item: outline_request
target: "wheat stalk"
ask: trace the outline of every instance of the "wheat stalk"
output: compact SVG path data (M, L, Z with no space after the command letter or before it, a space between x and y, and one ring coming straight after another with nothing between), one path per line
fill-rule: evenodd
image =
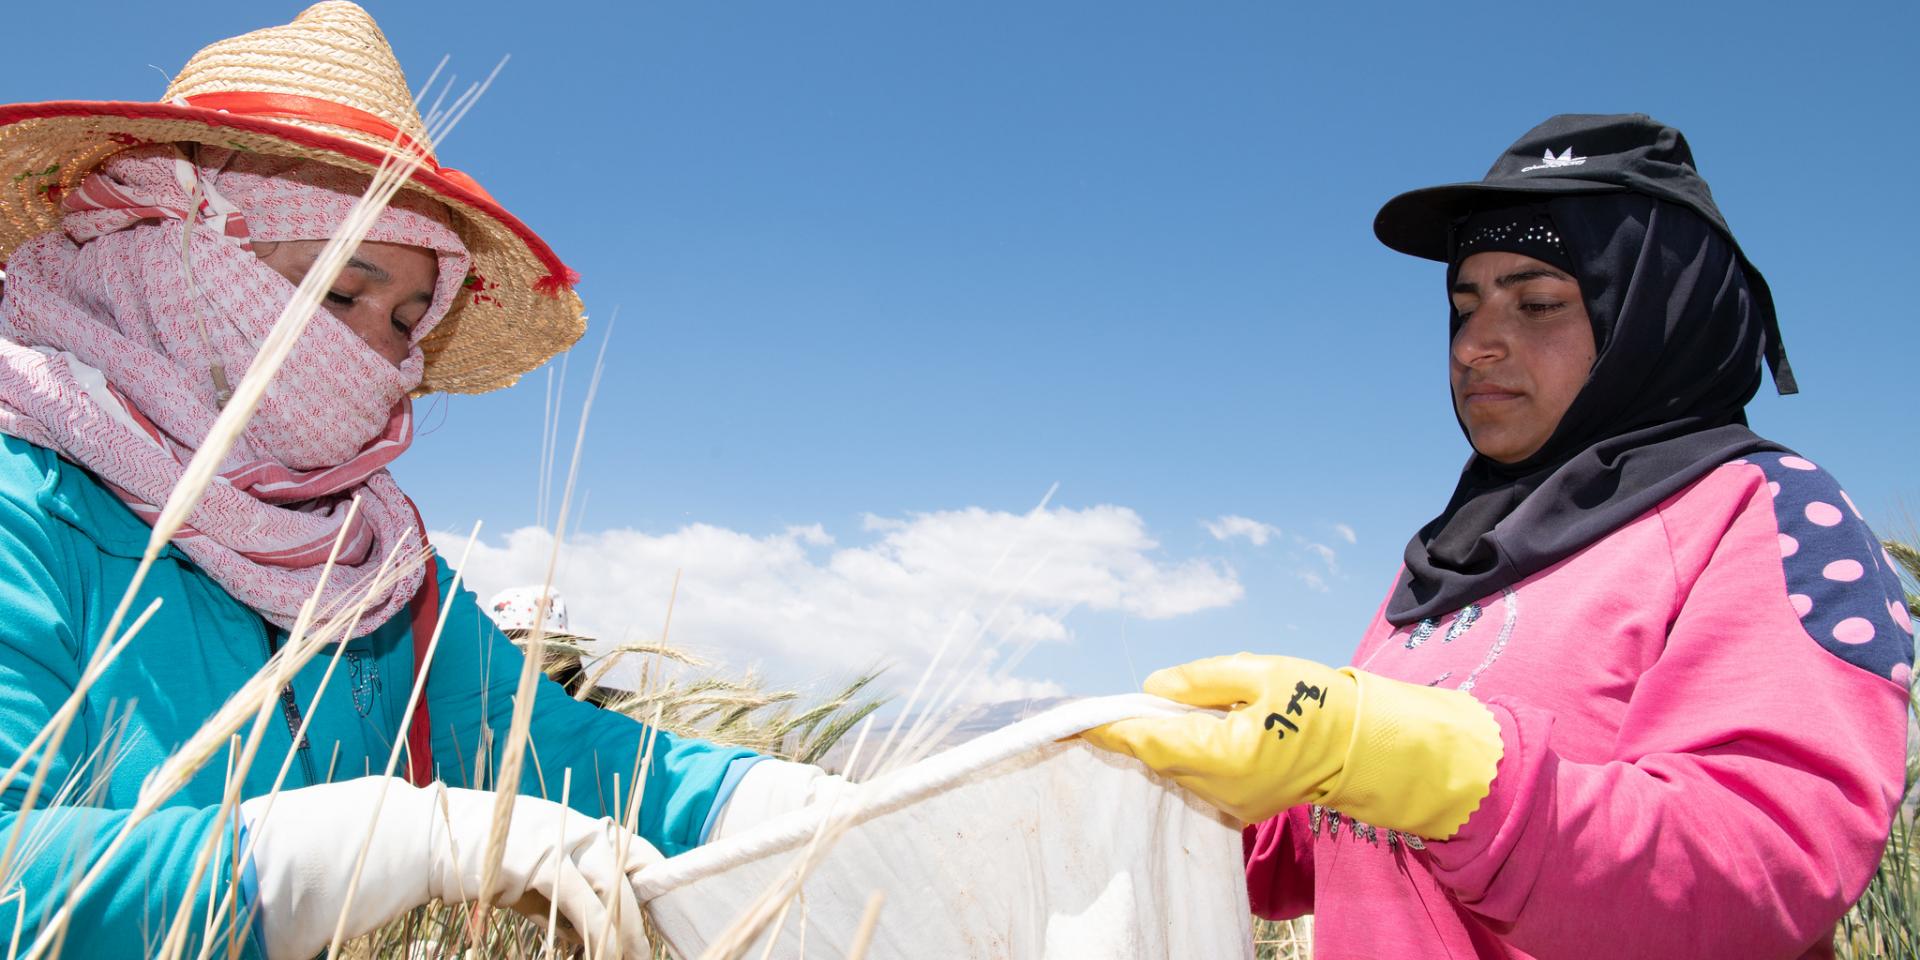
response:
M85 692L159 607L155 599L123 635L118 631L155 560L192 513L278 371L345 264L381 211L422 162L411 151L394 151L387 158L278 317L238 389L223 404L219 415L159 512L143 555L72 695L49 724L0 778L0 790L16 776L37 750L44 751L42 765L18 814L23 824L44 779L48 766L81 704ZM119 850L134 827L188 781L215 751L208 748L238 729L249 712L261 716L281 686L319 647L312 643L289 643L149 777L116 835L83 876L69 888L67 899L28 949L29 960L61 945L75 904ZM429 115L436 136L451 129L479 97L505 62L504 58L486 80L457 98L449 113ZM360 606L392 590L396 575L370 577ZM4 875L19 838L17 832L0 858L0 875ZM406 558L397 569L406 570L427 557L422 553ZM187 893L188 899L205 865L203 856ZM325 628L314 636L336 636L339 631ZM311 599L301 616L311 617ZM358 623L358 609L347 622ZM234 779L244 780L244 765ZM177 917L168 939L180 925ZM20 926L15 927L15 954Z
M317 685L311 701L290 741L290 746L282 761L260 811L261 819L269 816L299 751L299 745L305 740L332 678L347 648L347 643L338 643ZM238 852L237 858L241 863L249 862L259 835L249 832L246 844ZM235 891L230 883L222 898L221 910L226 911L235 898ZM210 935L204 939L198 960L207 960L213 941ZM352 637L358 621L357 613L344 634ZM342 744L336 739L333 750L333 760L336 761ZM331 782L333 765L330 761L325 782ZM230 943L230 953L237 952L238 940Z
M657 715L654 724L648 726L637 753L626 802L622 804L620 794L620 775L616 772L613 777L616 808L620 811L622 831L616 838L616 868L624 875L628 862L632 839L637 836L639 815L646 791L646 774L650 770L655 739L659 729ZM620 924L623 903L617 895L617 889L609 889L603 904L605 912L598 940L588 939L586 945L590 955L596 943L606 951L616 945L615 932ZM580 931L584 938L587 931Z
M588 692L597 686L623 655L629 652L641 652L670 651L668 636L682 572L676 569L659 642L654 645L624 645L614 650L600 662L595 664L595 668L575 695L577 699L585 699ZM661 653L666 657L690 664L698 663L694 659L674 653ZM642 676L642 687L647 684L649 678Z
M579 468L590 413L604 370L605 352L612 335L612 320L601 345L579 419L575 443L546 570L535 612L533 633L529 636L517 686L513 713L495 781L496 802L483 864L482 879L474 914L478 917L487 905L497 876L515 801L519 791L520 774L544 655L545 614Z
M15 901L16 916L9 942L8 960L13 960L18 954L20 936L25 926L26 889L16 887L0 899L0 905L11 899Z
M876 889L870 896L864 910L863 915L847 954L847 960L864 960L876 930L880 912L885 900L885 894L883 890Z
M890 729L876 756L874 766L878 771L891 768L894 756L890 751L906 719L913 716L914 708L952 646L954 638L967 610L971 609L984 593L984 586L953 619L931 659L923 670L902 710L900 717ZM993 577L1025 540L1024 531L1022 536L1008 543L987 572L985 579L990 582ZM1031 513L1043 512L1059 488L1055 482ZM988 618L967 645L972 647L994 618ZM925 725L917 720L906 730L908 742L914 741L915 728ZM999 610L1004 608L1013 591L1004 591ZM939 711L927 711L922 717L933 717ZM958 690L958 684L954 684L951 689Z
M25 960L41 956L70 919L78 901L92 885L129 839L134 828L157 810L211 759L231 734L261 709L262 704L277 698L279 691L324 643L339 640L346 623L335 621L282 648L149 776L136 797L134 805L103 852L69 892L66 900L26 953ZM367 579L363 595L380 596L392 588L400 573L391 567Z
M558 920L558 903L560 898L556 895L549 900L545 949L545 956L551 959L554 955L554 941ZM561 805L566 808L570 803L572 767L566 767L563 772ZM561 858L554 857L553 888L558 891L561 875ZM561 841L564 839L565 823L564 818L556 818Z
M87 669L91 672L106 651L125 648L117 631L156 560L196 508L264 396L267 386L282 366L342 270L388 202L419 167L422 159L408 151L390 153L332 238L326 244L273 325L245 375L217 416L157 515L141 559L111 617ZM29 951L29 959L45 948L50 937L44 933ZM45 749L51 755L63 730L49 737ZM36 794L46 768L45 762L28 795ZM67 913L73 902L71 896L61 912ZM0 857L0 872L4 872L5 857ZM126 836L124 826L116 844Z
M450 612L454 604L442 603L432 636L416 669L416 676L391 750L383 772L384 778L390 785L401 751L407 747L408 735ZM383 790L376 799L360 848L329 946L327 956L331 960L337 956L353 901L358 888L387 791ZM449 596L457 596L461 575L481 527L477 521L462 553L460 568L456 569L448 590Z
M28 745L0 779L1 792L39 749L43 751L41 762L15 813L15 828L10 834L5 853L0 856L0 877L12 878L13 859L32 811L53 763L74 719L85 704L85 694L159 609L162 601L156 597L132 623L127 631L110 645L97 648L70 696L55 713L48 724Z
M253 725L242 752L237 747L230 754L230 765L225 790L215 823L226 824L239 802L241 790L274 709L274 701L263 701L255 713ZM290 635L289 645L297 645L311 627L318 602L331 575L361 501L357 495L351 503L312 592L302 606ZM175 960L185 945L186 923L191 914L192 896L183 898L164 941L159 955L167 960ZM213 831L202 844L185 890L196 890L207 866L220 841L220 831ZM405 541L404 536L382 563L390 562ZM215 908L215 901L209 897L209 911ZM298 740L294 739L292 749L298 750Z
M129 701L123 709L116 703L109 703L102 722L100 743L70 770L48 805L51 810L71 806L105 806L103 799L111 785L110 775L125 758L133 743L138 741L140 731L132 730L132 741L128 738L135 701ZM36 861L54 841L59 834L57 822L50 818L37 821L35 828L29 830L20 849L18 862L24 864ZM7 889L20 891L19 877L9 876L4 884Z
M339 643L334 643L334 654L326 662L326 668L313 692L313 697L301 714L300 725L292 734L286 755L282 757L272 785L268 790L258 815L265 819L273 813L273 805L280 795L280 790L294 764L294 758L300 754L300 742L304 741L328 689L334 678L334 670L340 669L340 661L348 648L343 638ZM323 589L340 554L340 549L345 541L343 536L336 540L321 571L319 583L301 607L300 618L294 622L294 631L290 636L303 636L303 632L311 628ZM332 612L327 620L346 619L346 628L340 632L340 637L353 637L373 595L365 595L363 603L356 603L347 609ZM248 833L248 840L244 846L234 850L234 861L239 862L250 862L253 857L253 848L259 839L258 833ZM212 929L204 929L198 960L206 960L215 940ZM219 904L220 912L230 912L234 898L233 884L229 882ZM257 732L248 752L248 757L242 769L242 781L245 771L252 766L253 752L257 747ZM234 794L223 801L223 815L220 822L225 822L225 814L228 804L238 804L238 787L232 787ZM353 497L353 502L348 508L348 525L361 504L359 497ZM390 552L380 568L387 568L397 560L397 544L395 550ZM238 949L238 939L232 939L228 944L228 955ZM334 757L340 755L340 741L334 741ZM264 707L260 718L255 718L255 724L266 716L271 707ZM198 885L198 867L195 876L188 889ZM410 562L398 564L402 571L409 567ZM211 847L216 839L209 839L206 847ZM328 777L332 772L332 764L328 764ZM347 526L342 526L343 533ZM423 556L421 563L426 563Z
M851 798L836 797L822 813L819 823L807 847L778 881L770 885L742 915L713 941L701 955L700 960L737 960L773 919L802 888L806 880L840 835L850 828L859 811L861 799L858 795ZM870 720L863 724L849 760L850 768L858 762L872 725Z
M959 627L978 595L957 615L916 682L900 720L896 721L870 767L877 772L918 759L965 717L964 711L943 722L940 717L954 702L965 685L982 670L992 651L978 645L1018 591L1048 560L1044 559L1002 594L994 613L983 621L956 656L964 661L972 654L980 659L981 666L936 674L954 642ZM701 960L736 960L776 915L783 915L788 901L799 894L808 876L857 817L859 801L856 795L849 811L828 807L808 845L780 880L770 885L747 911L710 943ZM932 709L914 718L911 724L903 724L936 675L945 681L935 687L930 697ZM849 780L860 781L858 758L870 724L865 724L847 765ZM1024 540L1024 535L1008 544L988 572L989 581ZM1057 489L1056 483L1033 512L1043 511ZM893 750L898 737L898 752Z

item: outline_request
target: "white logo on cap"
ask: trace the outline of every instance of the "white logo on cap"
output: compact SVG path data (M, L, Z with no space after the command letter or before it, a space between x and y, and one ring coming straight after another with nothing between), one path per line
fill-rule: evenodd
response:
M1557 156L1549 148L1545 150L1540 164L1524 167L1520 172L1530 172L1535 170L1560 168L1583 165L1588 158L1584 157L1573 157L1573 147L1569 147Z

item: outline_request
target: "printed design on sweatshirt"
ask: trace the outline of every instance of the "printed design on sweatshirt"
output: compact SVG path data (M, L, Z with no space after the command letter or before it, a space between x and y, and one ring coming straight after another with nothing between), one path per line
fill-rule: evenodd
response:
M1484 674L1504 653L1517 625L1519 610L1517 592L1511 587L1502 587L1503 620L1498 634L1480 662L1456 688L1464 692L1471 692ZM1442 644L1451 644L1466 635L1483 616L1485 610L1478 604L1470 604L1457 613L1442 635ZM1413 626L1402 646L1407 650L1418 650L1438 631L1443 621L1425 619ZM1392 640L1399 636L1398 631L1357 666L1366 670L1376 656L1392 646ZM1453 677L1455 671L1449 670L1426 682L1427 687L1437 687Z
M1519 614L1517 592L1511 587L1502 587L1504 618L1499 634L1481 662L1457 688L1462 692L1470 693L1481 677L1502 655L1513 635Z
M1774 506L1788 598L1807 633L1821 646L1844 661L1905 686L1910 681L1913 652L1913 629L1897 568L1836 480L1811 462L1794 454L1766 453L1744 458L1764 473Z
M360 716L365 717L370 714L376 695L383 689L376 660L357 651L349 650L344 653L348 662L352 699L355 709Z
M1424 850L1425 842L1416 836L1389 829L1384 830L1350 817L1345 817L1338 811L1316 804L1309 807L1310 836L1319 837L1325 824L1329 840L1340 838L1343 818L1354 840L1362 840L1377 846L1383 837L1389 849L1401 845L1414 850Z
M1466 633L1479 620L1483 609L1477 604L1470 603L1455 615L1442 637L1442 643L1452 643ZM1406 650L1415 650L1425 644L1439 628L1442 621L1429 618L1420 621L1410 630L1403 645Z
M1439 624L1436 620L1429 618L1419 621L1409 633L1404 645L1405 649L1410 650L1417 649L1430 639Z
M1470 603L1459 612L1454 621L1443 636L1443 643L1450 643L1456 640L1472 627L1481 615L1482 609L1479 605Z

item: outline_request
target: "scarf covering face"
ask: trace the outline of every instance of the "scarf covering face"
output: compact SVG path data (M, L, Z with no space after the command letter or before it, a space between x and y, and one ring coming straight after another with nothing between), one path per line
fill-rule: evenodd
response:
M1786 449L1756 435L1747 427L1743 409L1760 385L1766 332L1735 249L1719 232L1684 207L1636 193L1564 196L1541 203L1564 243L1594 328L1597 357L1588 379L1541 450L1522 462L1503 464L1477 454L1469 458L1446 510L1414 535L1405 552L1405 568L1385 615L1396 626L1443 616L1547 568L1638 517L1721 464L1748 453ZM1450 291L1462 257L1454 256L1446 274ZM1457 313L1452 315L1450 335L1461 326Z
M251 251L253 241L328 239L368 184L368 177L324 164L203 147L149 146L113 156L63 200L63 228L25 243L10 259L0 311L0 432L55 451L97 476L148 524L153 522L220 412L211 370L217 362L237 385L295 289ZM411 335L409 357L397 368L324 308L318 309L175 543L231 595L283 629L292 627L344 525L344 546L317 604L322 615L343 612L348 596L402 542L425 545L411 506L384 467L412 442L411 393L425 368L418 342L448 311L467 272L467 252L437 203L402 192L378 218L366 239L428 248L438 254L438 278L430 307ZM418 564L389 591L367 603L354 635L370 633L407 604L425 572ZM345 521L354 495L363 501L351 525Z

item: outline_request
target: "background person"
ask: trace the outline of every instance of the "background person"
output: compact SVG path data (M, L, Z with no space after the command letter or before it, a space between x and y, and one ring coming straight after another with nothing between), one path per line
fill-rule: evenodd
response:
M1793 392L1766 284L1735 244L1680 133L1640 115L1552 117L1508 148L1481 182L1411 191L1387 203L1374 227L1388 247L1448 264L1451 402L1474 450L1444 511L1412 537L1394 587L1345 668L1248 653L1164 669L1147 680L1147 691L1228 713L1127 721L1087 734L1094 743L1132 754L1248 822L1246 871L1254 912L1271 919L1315 914L1316 957L1785 957L1830 955L1834 926L1874 873L1903 785L1912 630L1894 565L1831 475L1747 428L1744 413L1768 360L1782 392Z
M543 640L556 646L549 647L542 671L572 697L589 678L583 670L582 657L570 649L589 643L590 639L571 632L565 599L559 592L536 585L508 588L497 593L486 602L485 611L496 626L523 651L538 627ZM586 699L590 702L598 702L591 693Z

